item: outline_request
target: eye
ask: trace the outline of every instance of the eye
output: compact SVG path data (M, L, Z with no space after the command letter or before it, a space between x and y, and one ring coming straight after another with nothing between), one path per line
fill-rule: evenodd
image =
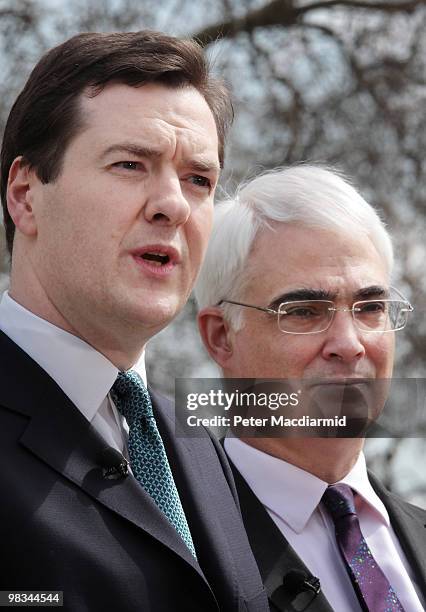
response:
M138 161L134 161L129 160L125 161L121 161L113 164L111 165L116 168L121 168L125 170L134 171L143 169L143 164Z
M323 314L323 310L317 306L310 306L305 305L301 306L296 306L286 307L282 314L290 317L305 318L310 318L319 316Z
M356 305L356 310L361 314L377 314L385 312L386 306L384 302L376 301L378 302L373 301L367 302L363 304Z
M207 177L199 175L191 175L188 179L191 183L199 187L204 188L211 188L212 186L211 180Z

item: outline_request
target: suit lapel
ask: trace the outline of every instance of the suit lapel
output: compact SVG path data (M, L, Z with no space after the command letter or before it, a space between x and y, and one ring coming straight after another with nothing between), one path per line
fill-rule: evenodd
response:
M249 538L250 543L269 597L275 604L275 608L271 606L273 610L291 611L296 610L304 610L308 612L334 612L321 591L315 598L311 592L305 592L295 596L282 586L283 578L290 570L302 570L310 577L311 573L282 534L236 468L231 464L239 497L244 522Z
M244 558L246 554L243 537L244 532L239 513L236 506L220 502L231 498L229 487L219 461L212 454L212 444L207 433L189 439L175 417L174 410L170 403L165 401L150 390L155 415L162 438L167 447L168 458L187 518L199 560L214 591L220 590L224 581L223 568L227 568L226 579L230 586L231 591L237 592L240 584L246 583L247 593L257 586L258 577L250 581L250 566L245 562L244 573L240 572L237 579L237 570L234 565L234 559L239 557L239 553ZM224 596L224 600L229 599L229 593ZM252 569L256 571L255 563Z
M202 575L201 570L181 538L165 516L132 476L118 480L104 480L102 473L101 454L107 445L73 404L46 372L8 338L0 332L0 351L8 356L0 373L0 403L11 409L27 416L30 420L20 439L20 443L52 468L84 491L98 502L146 532L181 557ZM25 374L22 381L16 379L19 371Z
M377 479L372 473L369 473L369 479L374 489L385 505L389 514L391 524L396 534L409 563L414 572L416 581L422 593L424 600L426 600L426 511L410 504L389 492Z

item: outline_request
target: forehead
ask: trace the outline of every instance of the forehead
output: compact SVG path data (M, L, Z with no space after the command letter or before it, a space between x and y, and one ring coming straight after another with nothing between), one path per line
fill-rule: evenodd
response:
M304 288L326 290L343 298L350 297L360 288L375 285L387 285L389 281L385 262L369 238L361 233L315 229L294 225L287 225L273 222L270 228L262 230L256 238L247 261L244 299L250 298L265 301L271 300L285 291Z
M119 83L108 84L96 96L82 94L80 105L84 126L80 136L91 141L93 147L107 146L116 141L143 139L144 146L169 147L178 144L190 148L192 152L199 153L207 151L217 159L218 141L216 125L212 112L202 95L192 86L173 88L157 84L149 84L138 87L133 87Z

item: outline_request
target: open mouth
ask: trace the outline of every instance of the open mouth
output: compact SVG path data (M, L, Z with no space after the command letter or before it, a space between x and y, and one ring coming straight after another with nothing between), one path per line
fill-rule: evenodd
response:
M154 244L150 244L131 251L132 256L147 273L151 273L155 276L166 276L172 272L181 262L181 256L178 250L170 245Z
M150 262L150 263L156 265L154 266L160 267L168 264L170 260L169 255L163 253L153 252L147 252L139 256L140 258Z

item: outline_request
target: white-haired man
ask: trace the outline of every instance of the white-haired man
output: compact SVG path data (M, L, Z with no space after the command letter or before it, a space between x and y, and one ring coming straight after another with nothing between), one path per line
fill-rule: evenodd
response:
M236 197L217 206L214 232L197 288L200 333L208 350L227 378L293 379L305 381L325 379L340 389L350 379L386 381L392 374L394 355L394 332L404 326L411 306L390 284L393 256L390 238L376 212L345 179L333 171L316 166L302 165L261 175L239 189ZM224 446L233 464L247 531L274 609L319 611L400 610L421 611L426 601L426 512L406 503L389 493L366 469L362 437L228 437Z

